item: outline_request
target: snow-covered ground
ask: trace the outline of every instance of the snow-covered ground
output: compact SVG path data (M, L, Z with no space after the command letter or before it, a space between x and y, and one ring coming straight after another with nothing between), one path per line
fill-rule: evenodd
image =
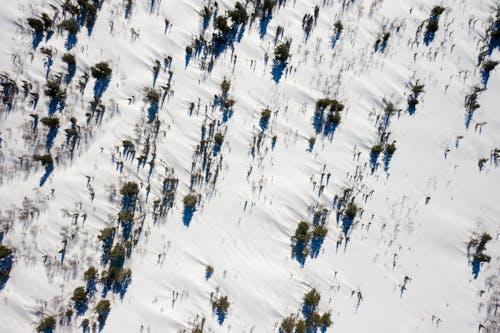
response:
M293 313L302 319L303 296L313 288L320 292L319 313L331 312L333 324L327 332L498 332L500 283L500 172L494 156L500 154L500 80L498 69L491 71L485 90L477 94L479 107L468 121L465 102L475 86L484 87L482 65L477 62L500 4L497 0L369 0L279 1L269 17L249 19L208 69L210 56L204 60L205 48L197 55L194 42L203 32L202 7L214 5L205 0L134 0L130 9L127 0L103 1L90 32L83 21L73 46L56 26L71 14L62 12L60 0L13 0L0 3L0 74L15 81L18 88L11 105L0 104L0 244L13 250L11 271L0 289L0 332L33 332L44 318L55 316L54 332L78 332L85 317L92 323L99 319L94 308L101 299L111 300L110 312L100 328L104 332L189 332L203 321L205 332L278 332L281 321ZM130 250L122 267L132 269L130 283L105 293L100 281L86 299L88 309L66 318L75 287L85 286L84 273L92 265L101 273L109 269L98 234L106 227L117 227L113 244L129 241ZM294 236L299 221L307 221L313 229L313 213L326 208L326 238L311 245L312 251L302 260L293 254ZM60 120L55 140L40 120L50 114L50 98L44 95L46 82L59 76L67 91L64 105L52 113ZM340 124L330 131L318 127L317 99L332 98L343 104ZM127 238L117 216L128 209L119 191L126 182L136 182L139 190L133 211L132 235ZM36 45L27 17L40 17L44 12L54 19L53 35ZM166 177L178 179L173 207L154 219ZM483 252L492 258L476 271L469 242L485 232L492 236ZM210 121L224 137L220 149L208 142L208 162L198 153L204 124L208 134ZM273 67L274 46L291 39L290 58L280 78ZM103 60L113 69L108 86L97 92L90 68ZM434 39L424 43L426 25L434 6L444 6ZM214 17L234 8L234 1L219 1L203 34L208 42L212 37ZM225 294L231 303L222 324L211 303ZM374 145L395 143L395 154L380 153L374 168L370 151ZM415 111L408 110L408 100L414 83L425 84ZM66 51L76 56L76 73L66 81L67 65L61 60ZM182 202L189 192L200 196L191 220ZM319 12L306 39L302 19L319 5ZM145 97L151 87L161 93L157 114ZM34 154L53 156L53 171L32 159ZM353 222L345 215L350 199L359 208ZM78 140L65 132L76 118ZM234 99L232 111L223 111L219 101ZM135 145L135 155L124 152L124 139ZM231 81L227 98L220 91L223 80ZM484 59L500 61L498 46ZM85 72L91 77L82 91L78 84ZM260 121L264 108L272 110L268 123ZM373 46L387 32L391 33L386 45ZM155 83L153 67L157 58L162 65ZM259 1L248 1L246 8L249 15ZM102 92L99 105L92 110L91 101ZM344 29L337 36L335 24L340 19ZM206 265L213 266L214 274L206 279ZM198 173L202 180L192 184L192 175ZM35 92L40 96L35 107L31 101ZM186 46L194 48L192 57L187 56ZM30 84L25 98L22 82Z

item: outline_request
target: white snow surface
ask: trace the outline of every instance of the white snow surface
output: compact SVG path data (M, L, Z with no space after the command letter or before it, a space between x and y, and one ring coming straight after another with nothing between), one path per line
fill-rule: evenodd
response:
M25 139L32 136L30 113L46 116L49 100L43 93L46 69L40 47L52 47L54 54L50 77L67 69L62 60L66 35L57 33L32 50L33 35L25 19L61 6L61 0L13 0L0 3L1 30L0 73L8 74L20 87L26 79L41 96L36 111L19 92L11 111L0 110L1 161L0 208L2 223L10 226L1 243L15 249L12 271L0 295L0 329L1 333L33 332L44 315L60 316L71 303L73 289L83 284L83 272L92 265L102 271L100 229L116 225L121 195L109 196L128 180L140 184L139 202L145 218L141 236L125 266L132 270L132 279L123 299L111 291L107 295L112 307L102 332L189 332L196 317L206 317L206 332L277 332L281 319L300 312L303 295L314 287L321 293L319 312L331 311L333 323L327 332L475 332L488 321L487 302L499 290L500 170L489 159L479 171L478 160L500 146L500 76L494 70L469 128L465 127L464 98L482 78L476 65L481 38L498 2L493 0L354 0L342 11L342 1L289 0L274 12L264 37L260 38L258 20L246 26L243 37L217 59L210 73L200 67L201 58L194 56L185 66L185 49L202 31L201 11L206 0L157 0L151 10L151 0L136 0L130 16L126 19L124 1L104 1L91 35L83 28L71 53L76 55L77 71L68 89L65 109L55 114L62 121L52 149L53 156L67 141L63 130L74 116L87 131L75 150L73 158L62 157L43 186L39 184L45 168L34 163L30 170L19 167L19 157L43 152L47 129L40 124L35 142ZM206 186L193 187L202 198L188 227L183 224L183 197L189 193L191 167L205 114L220 120L221 112L210 107L224 77L232 82L229 94L235 101L233 116L220 128L227 128L222 149L222 168L213 192ZM153 60L172 56L172 94L157 113L161 124L156 144L157 159L151 177L148 166L137 168L137 159L119 157L123 140L132 140L141 151L147 115L144 90L153 85ZM314 204L331 210L326 224L328 232L317 258L308 257L303 266L291 255L291 239L300 220L311 221ZM106 109L101 124L85 124L95 80L91 78L83 94L76 87L80 76L98 61L109 61L114 73L102 99ZM377 142L376 116L383 113L385 98L403 110L391 118L390 137L397 147L387 172L380 166L372 175L369 167L371 147ZM336 98L346 106L332 140L314 132L313 117L317 98ZM332 201L353 185L360 191L354 200L362 211L349 231L347 245ZM160 196L165 167L172 168L179 181L173 209L155 224L152 217L153 201ZM271 74L276 26L284 26L283 38L292 38L288 71L277 84ZM493 235L484 252L491 256L491 262L482 264L478 279L474 279L466 246L473 235L484 232ZM435 5L445 6L434 41L427 47L415 33ZM249 153L254 135L259 133L260 112L268 106L273 112L261 149L253 157ZM81 319L96 317L92 309L100 298L100 291L90 299L88 312L68 323L58 324L53 332L80 332ZM219 325L209 300L216 292L228 296L231 304L223 325ZM426 85L414 116L405 112L410 83L418 79ZM373 46L378 34L393 23L401 28L392 31L386 51L374 53ZM319 16L307 41L302 28L302 17L317 5L321 6ZM26 199L41 210L33 218L21 219L21 209ZM330 42L337 19L343 21L344 31L333 49ZM321 195L317 192L323 171L332 174ZM219 1L219 12L233 8L234 1ZM168 74L161 69L156 87L167 84ZM214 276L205 280L205 265L214 266ZM91 201L86 177L91 177L95 198ZM64 262L59 255L65 238L68 242ZM123 173L118 170L111 156L124 162ZM190 114L189 103L199 103L201 109ZM358 166L363 174L361 181L352 179ZM400 290L406 276L410 278L402 295ZM311 152L307 140L317 137ZM274 150L271 146L272 135L278 136ZM131 28L139 33L138 39L131 38ZM164 32L165 17L172 25ZM205 34L209 38L213 27L211 23ZM146 199L148 179L152 190ZM362 193L374 193L365 201ZM490 59L500 59L496 50ZM358 307L358 290L363 295ZM134 94L136 103L127 101Z

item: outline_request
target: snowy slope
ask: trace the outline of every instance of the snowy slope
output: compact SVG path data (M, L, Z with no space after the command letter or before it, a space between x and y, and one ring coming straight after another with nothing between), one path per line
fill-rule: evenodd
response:
M32 332L47 315L58 318L53 332L78 332L83 319L98 320L93 308L102 297L111 301L111 308L102 332L189 332L203 318L206 332L277 332L283 318L301 312L304 294L314 288L321 292L320 313L331 311L333 323L327 332L476 332L480 329L495 333L499 317L487 309L499 301L499 260L500 173L490 153L500 147L499 80L498 69L492 73L467 129L464 101L475 85L482 84L481 66L477 67L482 39L494 16L498 1L411 0L287 1L276 7L265 31L258 18L247 23L240 38L217 58L210 72L199 54L186 61L186 49L203 30L201 12L207 0L135 0L129 15L124 1L103 1L91 34L83 26L70 52L76 56L77 71L68 86L64 109L54 112L61 122L50 153L58 158L46 181L39 184L46 169L31 156L46 153L47 128L41 124L33 132L31 114L38 114L40 119L49 113L49 99L44 93L47 69L43 46L54 50L48 78L67 71L60 57L67 52L66 32L56 32L33 49L33 34L25 19L61 9L61 1L18 0L2 3L0 71L16 82L20 90L10 108L0 105L1 168L0 209L1 244L14 249L12 269L0 295L0 332ZM89 300L87 312L64 319L74 288L85 285L83 274L92 265L102 273L109 265L102 263L102 242L97 238L103 228L117 226L116 242L123 232L116 216L122 210L120 188L130 180L139 185L134 228L136 241L124 265L132 271L130 284L123 293L110 291L103 297L101 282ZM192 168L203 164L196 151L206 119L216 120L216 129L226 135L213 164L221 162L216 184L202 182L191 187ZM292 254L292 238L300 220L312 221L315 207L327 208L327 235L314 259L309 254L302 265ZM81 94L77 81L99 61L108 61L114 71L100 101L105 107L101 120L87 121L95 79L91 78ZM341 121L331 137L314 131L315 101L326 96L345 104ZM383 129L397 148L384 171L383 153L378 157L379 166L371 172L370 151L380 138L379 128L387 100L398 108ZM148 121L147 89L153 87L153 64L171 55L172 66L160 69L155 88L167 86L171 70L170 92L152 122ZM486 231L492 238L484 250L491 258L475 279L467 246L471 238ZM279 82L273 79L272 62L277 26L285 28L277 43L291 39L291 57ZM161 197L164 177L179 178L173 206L163 218L153 219L154 201ZM435 5L445 6L434 40L425 46L420 28ZM226 120L214 100L225 77L231 84L228 94L235 102L232 115ZM359 211L352 226L346 225L344 213L335 203L350 188ZM426 85L413 115L406 110L411 81ZM212 309L211 299L226 294L231 304L222 325ZM64 129L69 127L73 116L81 127L79 141L71 154ZM191 192L202 196L191 220L186 221L182 198ZM313 14L315 4L321 8L307 40L302 25L303 14ZM251 151L262 130L259 122L263 108L273 110L259 148ZM23 80L32 83L30 91L41 94L35 109L22 94ZM154 167L137 165L148 137L151 146L146 163L155 158ZM378 35L391 31L385 51L373 50ZM123 153L123 140L133 141L137 152L134 158ZM219 15L234 7L234 1L219 1ZM333 48L336 21L341 19L344 28ZM214 266L213 276L205 278L206 265ZM209 39L214 28L212 19L204 35ZM498 47L488 58L499 61ZM478 160L487 159L480 171ZM311 150L308 140L317 137Z

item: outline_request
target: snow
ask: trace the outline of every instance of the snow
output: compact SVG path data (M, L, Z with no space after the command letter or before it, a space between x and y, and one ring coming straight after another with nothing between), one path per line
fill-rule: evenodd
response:
M132 280L123 298L110 291L111 311L102 332L189 332L196 317L206 317L206 332L277 332L281 319L301 311L303 295L313 287L321 292L320 313L331 311L334 323L328 332L474 332L487 320L486 305L489 296L498 293L500 171L489 159L481 172L477 162L500 145L500 119L497 114L500 83L497 72L493 71L470 127L466 130L464 100L474 85L481 83L481 72L476 66L480 42L497 1L351 0L343 12L340 1L291 1L274 11L264 39L259 36L259 20L246 27L242 39L218 58L211 73L200 68L200 58L195 56L185 65L185 49L201 32L203 0L152 1L137 0L128 19L122 1L105 1L90 36L83 27L71 52L77 57L77 72L69 86L65 109L55 114L62 121L51 153L63 148L70 117L75 116L87 135L81 139L72 159L66 153L42 187L39 182L45 168L34 163L31 169L20 169L17 157L43 153L47 130L40 124L35 142L29 124L34 109L19 94L11 111L1 109L0 134L1 140L0 225L11 224L1 243L15 249L13 268L0 296L0 332L33 332L43 315L57 315L70 306L73 289L84 284L83 273L91 264L102 271L100 229L117 224L116 216L120 210L120 187L126 180L140 183L139 203L145 218L141 236L125 266L132 269ZM50 76L67 70L60 58L65 51L66 32L43 41L35 51L26 18L60 5L60 1L19 0L2 3L0 69L20 85L27 79L41 95L36 111L42 117L47 114L48 97L43 96L46 70L40 48L51 46L55 53ZM189 193L191 168L207 104L210 118L222 119L221 112L210 107L224 77L231 81L230 97L236 101L233 116L219 128L227 130L222 147L222 167L214 192L206 185L193 187L203 197L188 227L183 222L183 196ZM136 159L119 157L123 140L133 141L140 155L148 129L145 90L153 85L153 60L172 56L172 97L167 98L158 115L161 125L156 142L157 159L150 179L151 191L146 202L149 166L138 169ZM327 220L328 234L316 259L308 256L303 266L292 256L291 239L300 220L313 221L309 208L315 204L332 210ZM102 100L107 109L100 124L84 125L96 80L91 78L82 95L76 84L83 72L99 61L109 61L114 72ZM376 116L383 114L383 99L392 101L402 112L391 117L389 132L397 147L386 173L382 165L371 175L369 164L371 147L377 142ZM315 132L312 122L317 98L336 98L346 106L332 139ZM359 192L355 201L363 211L349 230L349 241L336 245L344 232L331 202L351 185ZM161 195L165 167L172 168L179 181L174 207L156 224L152 217L153 201ZM284 26L284 39L292 38L289 71L276 84L271 74L276 26ZM474 234L484 232L494 236L485 248L492 261L482 265L478 278L474 279L466 246ZM445 6L434 41L425 47L422 32L414 45L417 28L427 19L434 4ZM278 113L271 116L262 146L253 159L250 152L254 135L258 137L260 113L266 106ZM405 111L411 82L418 80L426 86L413 117ZM99 291L89 302L88 313L56 328L54 332L77 332L83 318L96 318L92 309L100 299ZM231 307L221 326L209 300L218 292L229 297ZM392 32L385 52L373 52L373 45L384 24L401 26ZM301 25L303 14L311 13L317 3L321 12L306 42ZM41 212L32 219L22 219L20 210L26 197L38 204ZM336 19L343 21L344 30L334 49L330 44ZM322 193L317 194L322 172L332 174ZM161 69L156 87L167 84L169 74ZM219 1L219 14L233 7L233 1ZM69 239L63 263L59 257L63 239ZM90 177L96 198L90 199L86 176ZM212 278L205 280L206 264L215 268ZM121 174L112 157L125 163ZM190 115L189 102L202 105ZM317 137L311 152L308 148L311 136ZM278 135L275 149L271 148L271 136ZM410 278L402 294L401 287L406 275ZM131 28L139 33L138 39L131 38ZM363 177L353 178L358 166ZM165 33L165 17L172 24ZM498 49L490 58L499 60ZM363 294L358 307L357 291ZM365 202L362 194L373 193ZM12 54L20 55L13 65ZM81 214L74 224L73 213ZM485 122L480 131L474 125ZM127 102L134 94L136 103ZM489 288L486 279L494 279ZM212 23L205 35L210 36Z

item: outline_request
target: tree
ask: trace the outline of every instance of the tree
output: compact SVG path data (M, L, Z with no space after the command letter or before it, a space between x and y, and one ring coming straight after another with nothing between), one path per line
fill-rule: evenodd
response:
M91 75L96 79L107 79L111 76L112 72L112 70L107 62L100 62L91 67Z
M221 296L213 303L213 307L215 308L217 312L225 315L227 312L230 306L230 303L227 296Z
M36 330L41 333L53 331L52 330L55 328L56 322L55 318L52 316L47 317L43 318L37 327Z
M220 146L221 145L222 145L224 139L224 135L221 133L219 132L214 135L214 140L215 144Z
M139 189L137 183L133 182L128 182L124 184L120 190L120 194L123 196L135 196L139 193Z
M309 232L309 226L307 222L303 221L301 221L298 225L296 230L295 233L294 237L298 242L307 243L310 239L311 236Z
M351 219L354 219L357 213L358 208L357 207L355 204L349 204L347 208L344 213L345 213L346 216Z
M69 67L72 67L76 66L76 60L74 55L70 53L65 53L62 57L62 61L66 63Z
M279 328L280 333L292 333L294 332L295 324L295 319L293 315L289 315L291 316L287 317L281 322L280 329Z
M44 31L45 30L43 21L36 18L28 18L27 21L29 26L34 30L36 34L42 34Z
M50 165L51 165L53 164L53 160L51 155L50 154L40 155L35 155L37 154L33 155L33 160L35 161L39 161L41 162L43 166Z
M238 1L237 3L236 1L235 7L234 9L229 11L228 15L234 23L238 25L246 23L248 19L248 15L243 5Z
M73 295L71 298L72 301L76 303L82 303L86 302L88 294L84 287L81 286L74 289Z
M284 63L287 61L290 56L290 41L288 41L280 44L275 48L274 53L274 58L277 62Z
M192 194L187 194L183 199L184 208L193 209L196 207L198 201L198 197L196 195Z
M313 308L313 309L317 307L319 303L321 297L319 292L315 289L314 288L305 294L303 299L304 305L308 306Z

